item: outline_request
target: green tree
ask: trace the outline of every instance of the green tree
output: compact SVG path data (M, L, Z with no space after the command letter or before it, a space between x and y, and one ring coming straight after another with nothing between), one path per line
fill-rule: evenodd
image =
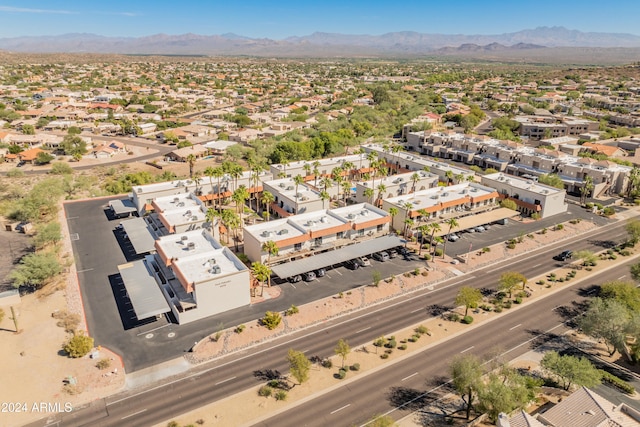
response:
M568 355L560 355L554 351L547 351L540 363L541 367L560 381L564 390L569 390L572 384L588 387L593 387L601 383L602 374L587 358Z
M578 251L573 254L574 258L582 260L583 266L595 266L597 262L598 257L592 251L586 250L581 250L583 251Z
M526 277L522 274L517 272L505 272L500 276L498 289L502 291L507 291L511 299L513 290L522 285L524 290L527 281Z
M51 162L54 158L51 154L45 151L42 151L37 153L35 161L36 164L41 165L47 164Z
M14 270L10 272L9 277L15 287L26 286L32 286L38 289L45 285L51 279L62 272L62 267L55 253L49 252L39 252L26 255L21 259L18 265Z
M509 209L516 211L518 210L518 206L517 206L516 202L510 199L503 199L500 204L501 207Z
M344 364L348 355L351 351L351 349L347 341L341 338L334 349L334 353L342 358L342 367L344 367Z
M36 229L36 233L32 240L36 250L40 250L51 244L56 245L62 238L60 223L53 221L42 225L38 225Z
M544 174L539 177L538 180L539 183L551 186L560 189L564 189L564 184L561 178L556 174L550 173L552 174Z
M633 264L630 268L631 277L636 281L640 281L640 263L635 263L637 264Z
M92 350L94 342L93 338L85 335L81 332L73 335L63 346L63 350L72 358L78 358L82 357L86 355Z
M621 281L617 280L604 283L601 287L599 296L604 299L612 299L621 303L631 312L635 312L640 313L640 288L637 287L636 284L630 281Z
M281 315L277 312L267 311L264 316L261 320L262 325L263 325L268 328L266 329L272 330L276 328L280 324L282 319Z
M60 146L66 155L72 155L70 156L81 155L79 156L86 154L88 151L86 142L80 137L76 135L66 135L63 140Z
M487 413L488 417L495 423L500 412L510 413L517 409L521 409L527 406L536 397L543 380L538 380L528 376L520 375L515 369L504 366L496 371L490 373L486 381L478 390L478 409Z
M73 173L73 169L66 163L62 162L54 162L51 167L51 168L49 172L50 174L59 175L64 175L71 174Z
M636 219L629 219L625 225L625 229L628 235L628 240L634 247L640 240L640 220Z
M310 371L311 363L309 359L308 359L303 352L297 351L289 348L287 356L287 360L290 366L290 373L293 378L297 381L299 385L308 380Z
M469 308L477 306L482 300L483 296L480 290L469 286L462 286L455 298L455 304L458 306L465 305L465 311L464 316L466 317L468 313Z
M77 135L81 134L82 131L80 127L76 126L70 126L67 131L68 134L71 135Z
M195 155L193 154L189 154L186 158L186 162L188 163L189 167L189 177L193 179L194 169L197 159Z
M449 368L455 390L462 398L466 407L466 419L469 420L474 401L478 391L482 384L483 371L481 362L474 354L462 354L454 356Z
M582 317L578 319L578 327L587 335L593 338L603 341L606 345L609 356L613 356L617 351L627 354L626 343L626 336L631 318L627 309L622 303L612 299L595 298L591 301L588 309Z
M23 126L22 124L22 130L23 134L28 135L35 135L35 129L33 125L28 124L24 124Z

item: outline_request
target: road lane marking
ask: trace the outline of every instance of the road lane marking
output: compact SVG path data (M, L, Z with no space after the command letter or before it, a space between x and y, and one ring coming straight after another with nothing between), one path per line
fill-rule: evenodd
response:
M123 420L134 416L142 413L146 411L148 409L144 409L139 411L128 415L121 418L121 420Z
M232 376L234 377L231 377L227 379L220 381L214 384L215 385L219 385L232 380L236 379L236 376Z
M474 346L472 346L466 349L461 351L460 353L464 353L474 348Z
M331 412L330 413L330 414L334 414L350 406L352 404L348 404Z
M538 264L537 264L531 267L531 268L535 268L540 266L543 264L540 263Z
M338 271L339 270L334 270L335 272L342 276L343 274Z
M626 275L623 275L621 276L616 280L620 280L626 277Z
M81 273L85 272L92 271L95 269L93 268L87 268L89 269L78 270L77 273Z
M67 220L70 220L79 218L79 216L76 216L72 217L68 217Z
M165 325L157 327L148 331L137 334L137 336L144 335L145 335L152 332L166 327L171 326L171 324L165 324Z
M521 326L521 324L517 324L519 325L516 325L509 329L509 331L513 330Z
M291 283L290 284L294 289L298 289L293 285L295 284Z
M401 381L405 381L406 380L413 377L413 376L418 375L418 372L416 372L402 379L401 380Z
M356 331L356 334L363 332L367 330L371 329L371 327L367 327L365 328L364 328L360 330Z
M419 308L419 309L414 310L410 312L412 314L423 310L423 308Z

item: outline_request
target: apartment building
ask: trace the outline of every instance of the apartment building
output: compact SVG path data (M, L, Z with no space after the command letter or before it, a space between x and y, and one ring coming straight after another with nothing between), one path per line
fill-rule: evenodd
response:
M388 213L367 203L361 203L337 209L316 211L244 227L244 249L245 253L251 261L256 261L277 263L341 247L352 243L357 240L375 238L388 233L390 218ZM273 241L279 249L277 256L272 256L263 249L263 244L268 241Z
M263 189L274 195L274 201L271 207L273 211L281 217L286 217L292 215L321 210L327 208L328 200L323 200L320 196L320 192L305 183L296 184L293 178L283 178L275 180L263 182Z
M181 194L187 194L196 190L197 184L194 180L174 180L176 181L171 181L142 185L137 185L132 187L132 199L138 211L139 215L141 215L152 210L152 202L159 197L180 195Z
M204 228L211 228L207 222L205 213L207 209L202 201L193 193L181 193L176 195L160 197L152 201L152 206L155 213L151 215L160 222L167 234L174 234Z
M420 191L437 186L438 182L438 176L434 174L422 170L418 171L402 173L395 175L355 183L355 193L354 198L357 203L369 202L379 204L383 198L389 198L406 194L417 191ZM370 197L366 194L369 188L374 189L374 194ZM381 188L385 190L380 192Z
M520 123L519 132L521 136L534 140L539 140L545 138L568 136L579 136L580 134L598 130L598 122L582 119L578 119L561 116L562 117L552 116L520 116L513 119Z
M492 174L484 175L480 178L483 185L496 189L501 197L513 200L522 214L528 216L535 213L544 218L561 213L566 212L568 207L565 201L565 190L538 183L534 180L517 177L499 172Z
M357 171L364 173L368 171L370 163L365 154L355 154L343 156L323 159L319 159L314 161L298 161L285 164L271 164L270 171L273 175L274 179L289 177L293 177L299 175L304 177L314 175L317 169L318 175L325 176L330 175L333 169L337 167L345 169L343 165L351 163Z
M424 222L429 221L439 221L451 218L456 218L476 214L490 210L496 207L499 199L499 194L495 189L475 183L466 182L450 186L431 188L406 195L384 199L381 208L388 212L391 207L398 209L398 214L394 216L392 225L395 230L404 230L406 218ZM426 212L427 216L423 216L422 212Z
M180 324L192 322L229 310L250 304L250 274L248 268L227 248L223 246L205 230L194 230L188 232L160 237L156 242L156 264L153 272L172 312Z

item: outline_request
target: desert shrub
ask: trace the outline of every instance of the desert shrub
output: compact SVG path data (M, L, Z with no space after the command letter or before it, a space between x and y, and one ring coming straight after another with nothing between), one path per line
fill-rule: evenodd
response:
M380 347L384 346L385 342L386 341L384 337L380 337L375 340L374 339L373 345L377 347Z
M272 395L273 389L270 387L265 385L265 386L260 387L258 391L259 396L266 397L268 397Z
M324 368L332 368L333 364L331 360L329 359L323 359L321 363Z
M540 214L536 212L531 215L531 217L533 220L537 220L541 219L541 215Z
M602 381L607 383L624 392L631 395L635 393L635 388L627 382L608 372L600 369L602 376Z
M63 391L64 393L72 396L81 394L83 390L82 389L78 384L72 384L68 383L63 386Z
M482 253L487 253L491 251L491 248L489 247L483 247L482 249Z
M503 308L508 309L510 309L512 305L511 301L505 301L503 304Z
M339 379L343 379L345 378L347 373L347 369L345 368L340 368L340 370L338 372L337 376Z
M108 369L111 365L111 360L107 358L102 358L96 363L96 367L101 370L103 370Z
M402 345L398 346L398 349L401 350L406 350L407 346L406 344L400 344Z
M544 285L546 282L547 281L540 279L542 280L539 280L535 283L539 285Z
M245 330L246 326L244 324L240 324L242 325L238 325L235 329L235 332L239 334L243 332Z
M278 388L280 385L280 381L276 379L275 379L268 381L267 385L272 388Z
M483 304L479 307L484 311L485 311L489 312L493 310L493 309L490 305L486 304Z
M300 313L299 312L299 308L295 305L291 305L291 307L285 311L285 315L287 316L291 316L294 314Z
M517 297L514 299L514 303L516 304L520 304L522 303L522 299L521 297Z
M380 358L383 359L387 359L389 356L389 354L385 353L384 353L380 355Z
M422 272L421 274L423 277L427 277L429 273L428 272L427 270L423 271Z
M395 348L397 345L397 343L394 337L390 338L384 346L387 348Z
M516 245L515 243L508 243L507 246L508 249L515 249Z
M454 322L459 322L460 320L460 315L456 313L449 313L448 316L448 320Z
M80 332L81 333L74 334L63 346L63 350L72 358L79 358L84 356L90 352L93 347L94 339L88 336L87 336Z
M414 329L414 332L418 334L429 334L430 331L429 330L426 326L422 325L420 325Z
M55 324L59 327L64 328L66 332L73 333L77 328L80 323L80 316L75 313L70 313L66 310L62 310L56 312L51 315L59 321Z
M267 328L267 329L272 330L276 328L281 322L282 319L280 314L277 312L267 311L264 316L261 320L261 324Z
M474 320L472 316L466 315L468 316L464 316L462 320L462 323L469 324L471 324L473 321Z
M563 230L564 226L563 224L557 224L555 227L555 229L559 231L559 230Z
M443 250L441 248L437 248L434 252L434 256L441 257L443 254Z
M275 394L275 396L274 396L277 401L285 401L287 397L287 392L283 390L278 390Z
M355 371L359 371L360 369L360 365L359 363L355 363L349 367L350 370Z

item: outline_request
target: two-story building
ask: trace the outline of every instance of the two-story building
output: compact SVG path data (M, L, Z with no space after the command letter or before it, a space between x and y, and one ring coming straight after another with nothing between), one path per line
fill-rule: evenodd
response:
M436 175L422 170L410 172L364 181L356 182L354 187L356 188L354 198L357 203L369 202L379 204L383 198L389 198L427 189L437 186L439 180ZM372 188L374 194L369 196L368 188Z

